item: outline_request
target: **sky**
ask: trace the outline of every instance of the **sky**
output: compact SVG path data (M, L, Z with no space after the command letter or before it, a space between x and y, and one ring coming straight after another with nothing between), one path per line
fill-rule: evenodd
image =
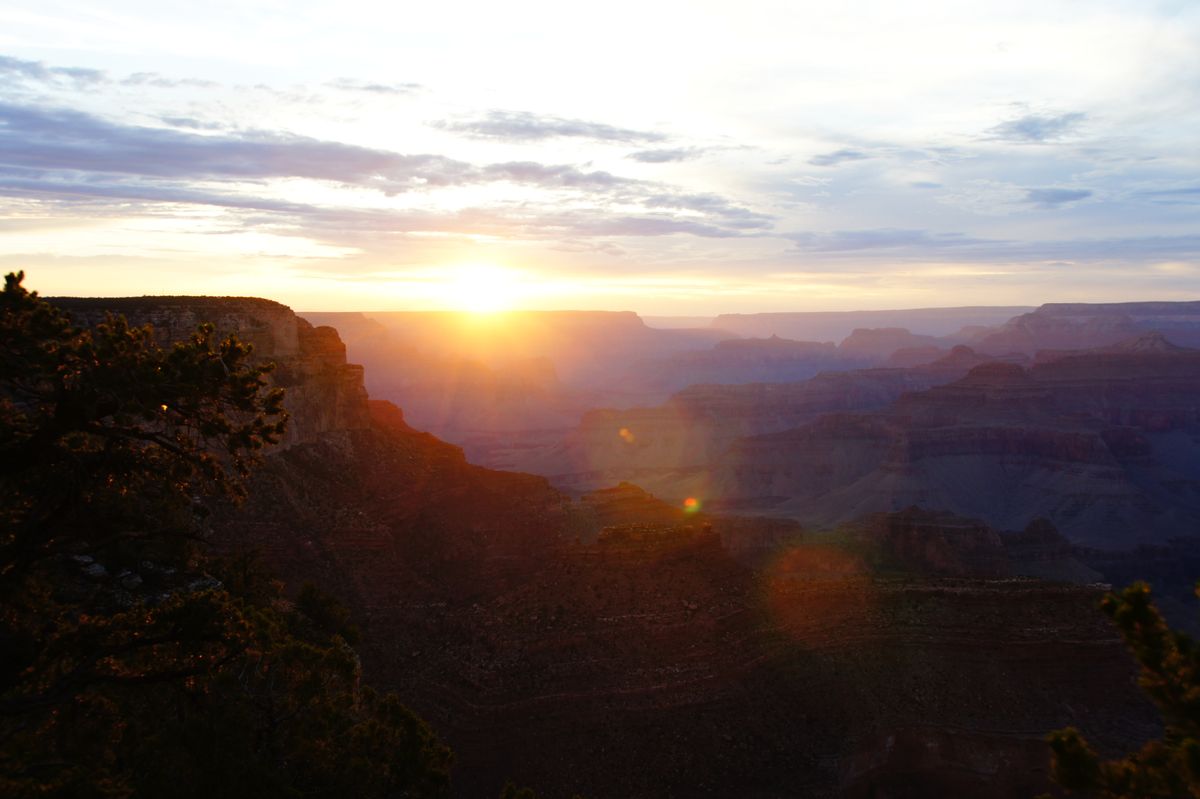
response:
M656 315L1200 298L1200 1L827 2L614 0L600 4L556 2L155 2L41 0L0 4L0 269L27 272L26 285L48 295L212 294L265 296L304 310L565 308L631 310Z

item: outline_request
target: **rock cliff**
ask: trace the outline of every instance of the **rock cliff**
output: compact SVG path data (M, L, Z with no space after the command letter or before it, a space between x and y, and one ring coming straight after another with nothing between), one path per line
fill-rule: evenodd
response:
M989 326L1002 324L1017 315L1036 310L1029 307L999 307L978 306L972 307L840 312L785 312L742 314L721 314L712 323L712 327L745 336L767 337L772 335L801 340L840 340L851 334L855 328L906 328L919 334L941 336L952 334L967 326L980 325Z
M513 461L518 468L546 476L564 490L589 490L623 481L631 481L673 501L693 494L711 496L706 469L736 441L745 437L784 431L810 422L825 413L881 410L905 394L956 380L978 365L993 360L961 345L932 363L909 369L873 369L823 373L810 379L792 383L754 383L738 385L695 385L678 392L663 406L593 410L557 446L525 450Z
M1112 345L1148 331L1158 331L1177 345L1200 346L1200 302L1133 302L1129 303L1048 303L1031 312L1016 316L998 328L980 332L974 338L973 345L984 352L999 354L1017 351L1032 354L1039 350L1084 350Z
M102 322L109 313L123 315L135 326L151 325L161 346L190 337L201 323L212 323L219 335L233 334L254 347L254 358L276 364L270 380L286 390L285 405L291 416L283 447L319 440L323 436L368 428L370 423L362 366L347 363L345 346L334 328L314 327L286 306L264 299L232 297L145 297L137 298L59 298L50 300L70 313L76 323L89 326Z
M886 360L899 350L922 347L936 346L939 342L935 337L924 335L917 335L904 328L857 328L838 345L838 352L848 357L871 362L881 362Z
M1118 549L1194 534L1200 515L1200 350L1124 347L1058 358L1026 368L1006 363L983 364L958 381L901 396L886 409L868 413L828 415L793 430L739 440L721 459L709 483L713 497L748 502L756 496L775 513L789 513L808 525L832 524L872 512L918 505L979 518L1002 529L1020 529L1037 516L1049 518L1073 542Z

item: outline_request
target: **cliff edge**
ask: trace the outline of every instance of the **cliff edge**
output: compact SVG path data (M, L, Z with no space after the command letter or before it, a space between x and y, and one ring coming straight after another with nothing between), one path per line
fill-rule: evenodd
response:
M317 441L330 435L372 426L362 366L347 363L345 346L334 327L314 327L283 304L259 298L163 296L127 298L50 298L51 302L68 312L77 324L90 327L104 321L108 314L121 314L134 326L151 325L161 347L189 338L203 322L211 322L220 336L232 334L254 347L254 358L276 364L271 377L274 385L286 389L285 406L292 416L281 448Z

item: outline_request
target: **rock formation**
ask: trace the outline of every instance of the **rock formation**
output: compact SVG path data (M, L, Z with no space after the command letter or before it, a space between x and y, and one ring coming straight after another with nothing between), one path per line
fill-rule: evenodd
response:
M713 321L712 327L742 336L763 338L773 335L798 340L839 341L852 333L855 328L906 328L921 335L944 336L953 335L966 326L993 326L1002 324L1015 316L1035 310L1029 307L977 306L973 307L834 312L785 312L742 314L722 314Z
M414 312L408 313L309 313L312 322L339 326L351 357L367 367L366 382L372 396L400 404L414 424L464 448L475 462L502 468L520 468L518 460L530 446L546 443L572 427L589 408L662 402L676 386L663 369L650 366L686 352L710 349L715 342L730 338L730 334L711 330L661 330L648 327L636 314L601 312L517 312L489 315Z
M1127 340L1147 331L1157 331L1177 345L1200 346L1200 302L1132 302L1128 303L1048 303L1031 312L1013 318L998 328L977 334L971 344L981 351L996 354L1015 352L1034 353L1040 350L1084 350L1108 346Z
M739 440L722 458L711 482L712 497L749 502L756 497L774 513L789 513L808 525L832 524L875 511L894 510L914 504L979 518L1002 529L1020 529L1037 516L1049 518L1073 542L1108 548L1125 548L1195 533L1200 511L1200 351L1128 347L1076 354L1025 368L1002 362L983 364L958 381L901 396L887 409L870 413L828 415L793 430Z
M740 438L793 429L828 413L883 409L907 392L917 391L960 378L972 367L993 360L961 345L936 361L913 369L875 369L823 373L808 380L792 383L755 383L739 385L696 385L678 392L663 406L623 410L607 409L587 412L578 426L554 446L526 449L514 458L515 467L546 476L564 490L588 490L622 481L631 481L673 501L692 495L715 498L708 483L708 467ZM720 498L736 499L735 494Z
M291 416L283 447L319 440L322 436L370 427L362 366L347 364L345 347L334 328L313 326L280 303L254 298L184 297L145 297L141 298L61 298L50 300L70 313L76 323L88 326L102 322L109 313L124 315L134 326L151 325L161 347L190 337L201 323L212 323L219 335L233 334L254 347L254 358L276 364L270 380L286 390L285 405Z
M631 371L631 376L638 384L666 392L674 392L696 384L738 384L760 382L787 382L807 379L823 371L855 368L862 365L861 359L840 354L836 346L829 342L794 341L773 336L761 339L731 339L719 342L709 349L682 352L659 358L640 359Z
M838 352L846 357L872 363L880 363L886 361L899 350L937 346L938 338L925 335L917 335L904 328L857 328L838 345Z

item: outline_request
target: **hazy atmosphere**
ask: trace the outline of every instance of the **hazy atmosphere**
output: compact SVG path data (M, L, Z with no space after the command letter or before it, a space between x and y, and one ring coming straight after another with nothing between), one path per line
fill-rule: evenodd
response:
M27 269L43 293L102 296L160 293L268 296L302 310L572 308L679 314L1193 298L1200 273L1200 5L1184 2L841 3L743 2L424 4L316 3L8 3L0 11L0 266Z

